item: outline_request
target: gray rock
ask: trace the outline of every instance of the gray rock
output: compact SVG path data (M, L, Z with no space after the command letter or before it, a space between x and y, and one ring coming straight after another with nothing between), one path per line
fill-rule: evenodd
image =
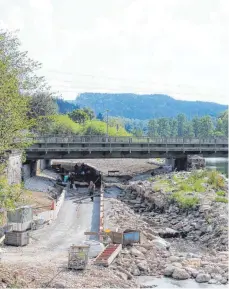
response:
M62 283L56 283L52 286L55 286L52 288L65 288L65 285Z
M170 238L177 237L179 236L179 232L170 228L165 228L164 230L160 230L159 232L159 236L163 238Z
M211 275L212 278L218 281L221 281L223 279L222 275L213 273Z
M203 273L199 273L196 277L196 282L200 283L209 282L209 281L211 278L212 277L208 274Z
M228 279L224 278L219 282L222 284L227 284L227 280Z
M193 228L189 225L187 225L183 227L183 231L186 232L186 233L191 231L192 229Z
M140 276L141 275L140 271L136 265L135 265L131 267L130 273L134 276Z
M180 262L181 260L179 257L175 256L170 256L169 259L169 261L173 263L174 262Z
M143 262L139 262L137 265L137 266L140 271L144 271L147 272L148 270L148 265L146 261L141 261Z
M128 281L128 278L126 274L122 272L116 272L116 275L122 279L126 281L127 279Z
M209 284L217 284L218 282L218 281L214 279L210 279L208 283Z
M144 257L144 254L138 250L134 247L133 246L130 250L131 255L135 256L136 257Z
M173 272L172 277L175 279L182 280L189 279L190 277L190 276L186 270L181 268L175 268Z
M175 269L175 267L171 265L169 265L165 268L164 272L164 276L170 277L170 275L171 277Z
M128 280L131 280L132 279L132 275L126 270L123 268L119 266L118 265L117 270L118 270L123 273L127 275Z
M172 265L175 267L182 268L182 264L178 262L174 262Z
M168 242L161 238L158 237L156 238L152 241L152 243L156 248L160 248L169 249L170 245Z
M187 272L192 276L190 277L196 278L197 274L198 276L198 271L194 268L187 267L185 268Z
M141 253L146 254L148 250L146 248L142 247L139 247L137 248Z

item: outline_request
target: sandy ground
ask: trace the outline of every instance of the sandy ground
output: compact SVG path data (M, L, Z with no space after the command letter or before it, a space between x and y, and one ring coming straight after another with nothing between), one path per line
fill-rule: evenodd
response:
M84 163L92 166L96 168L102 172L102 173L106 174L111 170L115 170L119 171L118 175L134 175L151 170L151 169L155 168L155 165L149 163L150 159L86 159L78 159L76 160L52 160L52 163Z

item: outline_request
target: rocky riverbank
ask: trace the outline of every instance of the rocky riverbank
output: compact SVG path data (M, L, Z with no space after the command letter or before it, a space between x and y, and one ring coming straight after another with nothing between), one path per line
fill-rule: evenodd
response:
M130 279L142 275L147 275L156 277L165 276L180 280L191 278L200 283L205 282L212 284L226 284L228 280L228 251L227 182L222 176L214 172L201 171L190 173L173 173L149 179L144 181L130 182L118 200L111 200L112 207L108 216L108 222L112 228L121 230L132 228L141 230L142 234L141 246L129 247L125 248L112 266L114 270L120 271L121 278Z

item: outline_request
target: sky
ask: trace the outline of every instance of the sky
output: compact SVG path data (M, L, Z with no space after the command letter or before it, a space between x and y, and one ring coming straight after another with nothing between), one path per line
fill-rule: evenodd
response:
M28 51L30 57L41 62L43 66L39 74L45 76L53 90L60 92L64 99L74 99L80 92L127 92L143 94L163 93L179 99L208 101L228 104L229 82L229 0L223 0L64 0L0 0L0 27L12 30L19 29L18 35L22 43L22 49Z

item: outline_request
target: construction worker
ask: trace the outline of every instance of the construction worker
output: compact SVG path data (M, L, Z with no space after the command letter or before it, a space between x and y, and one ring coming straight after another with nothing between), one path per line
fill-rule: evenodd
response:
M93 201L93 196L95 192L95 185L91 180L88 188L89 194L91 197L91 201Z

